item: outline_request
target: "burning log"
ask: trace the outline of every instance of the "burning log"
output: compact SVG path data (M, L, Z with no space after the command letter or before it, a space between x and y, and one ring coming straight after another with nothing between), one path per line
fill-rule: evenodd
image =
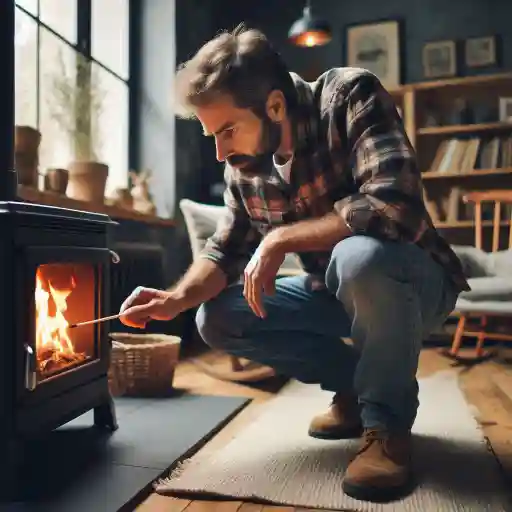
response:
M40 374L47 376L64 370L83 363L89 358L85 353L69 352L62 352L55 350L47 349L38 353L38 362Z

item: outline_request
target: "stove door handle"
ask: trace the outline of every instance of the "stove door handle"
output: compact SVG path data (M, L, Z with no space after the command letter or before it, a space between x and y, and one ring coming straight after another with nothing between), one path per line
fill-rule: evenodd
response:
M109 250L109 252L111 255L112 262L115 264L117 264L119 263L121 258L120 258L119 254L112 250Z
M24 344L25 352L25 388L30 391L34 391L37 386L36 360L35 350L28 344Z

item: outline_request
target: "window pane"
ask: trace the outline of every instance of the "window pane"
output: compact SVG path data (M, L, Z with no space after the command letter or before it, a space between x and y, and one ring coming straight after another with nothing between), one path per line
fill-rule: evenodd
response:
M128 151L129 107L128 89L127 84L97 65L93 64L91 83L98 89L97 95L102 98L100 107L92 119L92 123L97 143L97 151L100 161L109 166L109 176L107 181L106 196L110 194L115 188L124 188L128 186Z
M77 42L77 0L40 0L40 20L61 36L74 44Z
M42 171L50 167L68 168L69 163L73 160L74 101L76 77L76 54L72 47L65 43L41 26L40 49L40 129L42 136L40 151L40 167Z
M18 5L35 16L39 15L38 14L38 0L16 0L14 4Z
M115 73L125 79L128 79L129 69L129 0L92 0L91 41L91 51L93 58L100 62Z
M20 10L16 8L15 17L15 117L16 125L27 125L37 127L37 23Z

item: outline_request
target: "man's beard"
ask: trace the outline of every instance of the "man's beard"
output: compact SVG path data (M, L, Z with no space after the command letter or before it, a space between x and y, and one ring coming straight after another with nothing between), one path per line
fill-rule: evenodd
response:
M273 155L278 149L281 143L281 124L272 121L266 114L262 121L262 132L259 146L260 150L255 155L237 154L231 155L225 159L231 166L238 169L244 173L256 173L260 170L264 171L272 163Z

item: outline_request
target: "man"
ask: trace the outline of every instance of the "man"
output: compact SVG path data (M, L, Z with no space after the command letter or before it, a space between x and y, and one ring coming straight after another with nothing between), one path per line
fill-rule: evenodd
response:
M352 497L367 500L393 499L410 485L410 433L418 407L416 374L422 338L443 322L452 310L459 292L468 289L459 261L433 227L422 200L422 185L415 155L391 97L372 73L362 69L344 68L328 70L311 85L289 71L261 32L244 29L222 34L203 46L176 74L176 91L182 117L198 118L206 135L215 138L217 159L225 162L225 203L229 213L208 242L203 253L170 292L138 288L121 307L123 323L142 328L149 319L169 320L188 309L200 305L196 319L200 334L209 346L274 367L278 372L336 393L328 411L312 420L309 433L317 438L334 439L363 435L361 449L349 466L343 481L343 490ZM299 253L307 275L276 280L277 272L287 253ZM342 343L341 337L351 337L353 344Z

